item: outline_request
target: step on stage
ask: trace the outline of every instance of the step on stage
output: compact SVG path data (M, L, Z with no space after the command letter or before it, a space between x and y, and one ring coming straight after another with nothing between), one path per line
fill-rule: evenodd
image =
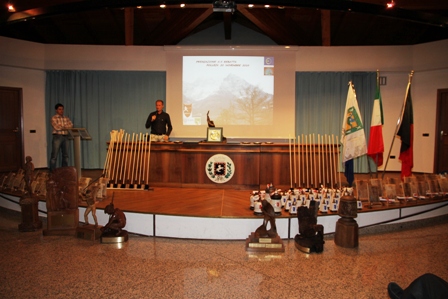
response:
M113 199L114 206L124 211L127 219L126 230L130 233L152 236L191 239L241 240L245 240L249 234L262 224L263 220L262 216L256 216L250 208L250 197L252 190L180 188L169 188L155 187L152 191L113 189L107 189L107 197L98 203L96 212L99 224L104 224L108 222L108 214L104 214L104 208ZM385 203L369 208L368 203L364 203L363 209L358 211L358 216L356 220L360 228L378 224L419 220L448 214L448 200L434 200L426 199L411 201L404 204L394 203ZM298 220L296 215L290 215L288 211L282 210L282 214L276 218L277 232L282 239L294 238L298 231ZM318 212L318 224L323 224L325 234L334 233L337 221L340 217L337 212L330 212L324 213ZM85 205L81 204L79 208L80 221L84 221ZM40 209L46 210L45 202L40 202ZM91 214L88 221L93 222Z

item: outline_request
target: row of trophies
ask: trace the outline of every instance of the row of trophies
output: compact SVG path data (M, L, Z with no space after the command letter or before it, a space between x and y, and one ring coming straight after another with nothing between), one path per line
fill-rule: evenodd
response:
M282 211L283 210L291 215L296 215L299 207L304 206L309 207L311 201L316 201L319 207L319 211L322 213L327 213L328 211L337 212L339 207L339 204L343 191L339 189L327 189L322 187L319 189L297 188L293 188L283 191L280 189L275 189L271 183L267 185L266 190L258 191L253 191L250 197L250 209L253 210L255 215L263 215L262 208L262 201L267 200L273 207L276 215L281 215ZM357 201L358 209L362 209L362 201ZM346 190L350 195L353 191L352 187Z
M27 189L26 191L25 172L23 169L19 169L16 173L12 172L0 174L0 189L5 190L3 191L17 192L25 195L28 191ZM49 173L37 171L34 175L32 179L31 186L32 193L38 195L46 196L46 183L48 179Z
M23 169L20 169L16 172L4 173L0 175L0 190L7 191L14 193L26 194L29 192L26 188L25 174ZM49 179L50 173L40 171L36 171L31 180L31 193L38 196L46 197L47 193L47 183ZM93 183L97 184L99 187L98 193L96 198L101 199L107 197L107 185L109 180L103 177L99 178L97 182L92 181L92 179L87 177L81 177L79 180L79 190L80 192L84 190Z
M448 180L446 175L425 174L424 176L416 176L405 178L404 182L397 182L392 179L387 179L383 181L378 179L372 179L368 181L360 180L355 181L356 188L348 188L348 192L355 195L357 199L357 206L358 210L363 209L363 201L368 201L372 206L375 202L400 203L420 199L445 199L448 195ZM292 215L296 215L299 207L304 206L309 207L310 201L317 201L320 213L337 212L339 207L339 203L343 190L336 188L326 188L322 185L320 189L310 188L291 188L288 190L275 189L272 184L267 185L267 189L260 191L252 191L250 198L250 209L253 210L255 215L262 215L261 206L262 200L267 200L274 208L276 215L281 215L282 209Z
M396 204L419 200L438 200L447 198L448 194L448 179L446 174L419 174L409 177L405 177L403 181L392 178L388 178L382 179L374 178L367 180L355 180L356 192L356 197L360 200L368 201L372 204L377 203L392 203Z

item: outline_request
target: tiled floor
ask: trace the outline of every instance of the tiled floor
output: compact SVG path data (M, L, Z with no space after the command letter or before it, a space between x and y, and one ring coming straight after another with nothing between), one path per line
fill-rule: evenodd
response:
M392 232L373 233L360 231L359 247L355 249L342 248L334 244L332 236L327 236L323 252L319 254L304 254L296 249L293 240L284 240L285 254L247 254L244 241L208 241L155 238L131 235L129 241L120 246L91 241L68 236L43 236L42 231L30 232L19 232L18 225L21 221L21 214L0 209L0 276L0 298L307 298L387 298L387 282L394 281L404 287L421 274L429 272L448 280L448 216L434 223L415 225L411 228L398 228Z

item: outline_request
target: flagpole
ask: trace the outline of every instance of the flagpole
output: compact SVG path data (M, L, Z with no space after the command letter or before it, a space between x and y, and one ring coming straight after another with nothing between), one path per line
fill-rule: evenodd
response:
M390 156L393 146L395 138L400 128L405 109L409 91L411 84L414 72L413 69L409 75L409 78L405 96L402 108L399 119L398 119L394 135L392 140L390 149L388 154L383 172L382 179L384 179L384 177L387 166Z
M378 159L379 155L380 154L376 153L375 158L376 174L376 178L378 178ZM377 88L379 88L380 84L380 72L377 68ZM383 114L382 109L382 108L380 105L381 116L383 119L382 112ZM370 163L368 163L369 165L369 171L370 169Z
M290 176L290 188L294 187L293 186L293 180L292 167L293 169L292 165L292 161L291 144L291 139L290 135L288 135L289 149L289 160Z
M371 157L368 155L367 156L367 160L368 168L370 176L371 179L372 177L372 171L370 165L369 157L373 160L374 160L376 167L376 178L378 178L378 153L376 153L375 158L375 160ZM377 68L377 74L376 79L377 91L379 87L379 80L380 74L379 76L379 71ZM371 131L370 130L369 135L371 134ZM372 128L372 124L370 128L370 129ZM375 99L376 101L376 97L375 95ZM369 141L370 143L370 139L369 137Z

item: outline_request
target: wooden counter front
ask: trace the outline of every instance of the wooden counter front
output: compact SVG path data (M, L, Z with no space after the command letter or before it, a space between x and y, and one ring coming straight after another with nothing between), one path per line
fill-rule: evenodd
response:
M302 168L299 159L298 150L292 153L288 144L251 143L247 144L239 143L209 143L205 142L185 143L142 142L138 145L130 143L113 145L110 152L113 157L110 158L111 163L110 167L112 175L110 176L111 184L134 188L145 189L150 186L171 187L216 188L250 189L254 190L263 189L269 183L273 183L276 187L284 189L290 187L292 182L297 179L298 167ZM234 167L233 177L224 183L216 183L209 178L206 171L206 165L210 158L218 154L224 154L233 161ZM112 176L115 174L132 173L132 180ZM310 156L319 155L319 149L309 151ZM130 166L128 161L135 161L137 165ZM141 176L137 174L140 169L145 173ZM145 179L136 182L137 177ZM149 167L145 167L149 159ZM135 155L138 159L131 159ZM136 169L135 176L132 169ZM294 158L295 154L297 158L297 163ZM122 171L123 165L127 166Z
M150 185L155 186L166 186L208 188L258 189L263 187L268 183L272 183L276 186L288 187L290 183L289 162L289 149L287 144L255 144L209 143L201 142L197 143L163 144L153 143L151 149L151 174ZM234 163L235 171L232 178L226 183L216 183L209 179L206 172L206 164L209 159L216 154L223 154L229 157Z
M175 143L153 143L151 144L150 165L150 177L149 182L150 186L164 186L181 187L182 183L182 158L180 154L180 150L183 145Z
M258 189L259 179L259 171L260 151L259 146L244 146L237 144L196 143L187 144L182 146L179 150L182 163L182 186L196 187L219 188L254 188ZM217 154L222 154L228 156L233 162L235 168L234 173L231 179L225 183L216 183L210 180L206 172L206 166L207 162L212 156Z

